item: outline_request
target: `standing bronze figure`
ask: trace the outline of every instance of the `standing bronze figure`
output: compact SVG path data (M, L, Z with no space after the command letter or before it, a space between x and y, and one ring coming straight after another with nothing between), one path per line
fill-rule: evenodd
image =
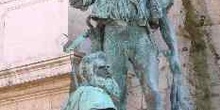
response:
M87 31L80 36L70 45L64 48L65 52L69 52L85 39L86 37L91 36L93 43L93 50L101 50L105 52L107 56L110 66L110 70L122 91L119 98L119 103L116 103L118 110L126 110L126 95L127 91L126 84L127 73L128 67L126 66L127 62L132 62L135 72L139 78L141 84L143 85L146 83L150 89L150 91L153 96L153 102L146 105L151 110L163 110L163 103L158 88L159 79L158 62L158 49L151 35L151 30L159 28L163 38L169 48L168 56L171 70L173 74L173 81L171 97L171 106L172 110L180 110L182 101L180 91L181 87L181 76L182 78L180 62L178 56L178 52L176 39L175 33L167 17L167 12L172 5L174 0L71 0L70 2L71 6L84 10L88 9L89 6L93 5L92 13L89 18L97 22L97 26L88 25L92 28ZM144 93L146 93L146 88L144 85L142 88ZM147 95L145 98L147 103Z

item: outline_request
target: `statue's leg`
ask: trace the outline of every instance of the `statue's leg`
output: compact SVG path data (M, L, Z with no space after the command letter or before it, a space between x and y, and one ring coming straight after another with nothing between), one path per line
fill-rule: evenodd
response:
M135 49L136 53L133 59L134 59L133 63L135 67L136 70L134 71L142 73L140 75L140 81L143 85L142 84L143 91L145 95L145 100L149 99L149 96L146 95L147 89L145 85L144 87L144 83L147 83L148 87L149 85L151 96L152 94L152 104L146 104L152 106L150 110L163 110L162 104L162 100L158 85L159 81L159 74L158 65L158 61L157 57L158 51L156 47L149 38L145 32L141 27L139 31L140 34L134 36L138 38Z
M122 44L120 41L120 37L121 37L118 31L121 29L115 29L115 27L106 26L104 42L104 51L106 52L108 60L108 64L110 65L110 71L113 75L113 76L118 84L120 89L121 89L121 93L119 99L119 101L115 103L118 108L118 110L126 110L126 97L127 93L126 80L126 75L127 71L126 62L127 59L125 55L124 54L124 49Z

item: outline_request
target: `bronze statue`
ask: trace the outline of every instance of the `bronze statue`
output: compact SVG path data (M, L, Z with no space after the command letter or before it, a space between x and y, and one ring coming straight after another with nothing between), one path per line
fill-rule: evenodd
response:
M180 110L182 101L181 93L181 80L182 76L180 62L178 56L177 44L176 39L175 33L167 17L167 12L172 5L174 0L71 0L70 3L72 7L78 8L82 10L86 10L89 6L93 5L92 13L89 18L90 18L97 22L97 26L88 25L92 28L81 35L70 45L64 48L64 51L69 52L85 39L86 37L91 36L92 41L99 45L94 45L95 51L100 50L104 51L106 53L110 66L110 70L118 84L122 92L121 92L117 106L119 110L126 110L126 94L127 90L126 85L127 71L128 67L126 65L127 62L131 62L133 64L134 70L138 77L142 85L147 84L153 96L153 103L148 103L146 95L145 99L148 104L147 105L148 109L153 110L163 110L163 103L158 88L159 71L158 70L158 49L151 35L151 30L159 28L163 38L169 48L169 51L167 55L169 60L171 70L173 74L173 81L171 97L171 106L172 110ZM142 86L143 93L146 93L146 87Z
M117 101L120 93L120 90L116 82L112 77L112 74L108 72L109 65L108 67L107 62L106 55L102 52L97 52L86 56L82 59L79 70L79 76L82 81L76 91L73 91L70 93L68 102L64 110L117 110L112 100L113 100Z

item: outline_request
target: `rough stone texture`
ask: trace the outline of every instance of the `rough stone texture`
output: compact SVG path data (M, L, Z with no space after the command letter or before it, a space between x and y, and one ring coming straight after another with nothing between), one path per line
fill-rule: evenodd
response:
M66 102L70 88L70 75L69 75L71 68L70 62L69 60L69 56L63 56L65 57L61 57L44 61L32 63L32 64L25 65L21 65L21 66L0 71L0 110L61 110L64 106Z
M65 103L66 98L67 100L68 95L70 80L68 75L62 75L58 77L47 78L42 80L26 83L26 84L9 87L4 88L0 88L0 110L61 110Z

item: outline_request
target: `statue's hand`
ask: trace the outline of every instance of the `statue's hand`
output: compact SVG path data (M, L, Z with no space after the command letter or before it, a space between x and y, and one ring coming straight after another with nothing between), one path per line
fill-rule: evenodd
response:
M169 62L171 71L173 74L172 84L171 89L171 93L170 97L171 103L171 110L179 110L181 109L183 104L182 94L181 90L182 91L181 87L182 83L182 77L181 66L180 61L178 57L178 54L174 52L170 52L169 56L168 57Z
M181 65L180 60L178 54L178 50L175 48L173 48L168 51L164 52L164 54L168 59L170 68L173 75L172 79L170 80L172 80L171 89L170 98L171 106L171 110L187 110L189 109L185 109L187 104L185 102L186 100L184 99L184 95L187 95L183 93L187 92L183 90L182 82L183 76L181 69Z
M179 58L177 53L169 51L167 55L169 63L170 68L172 73L181 74L181 66Z

